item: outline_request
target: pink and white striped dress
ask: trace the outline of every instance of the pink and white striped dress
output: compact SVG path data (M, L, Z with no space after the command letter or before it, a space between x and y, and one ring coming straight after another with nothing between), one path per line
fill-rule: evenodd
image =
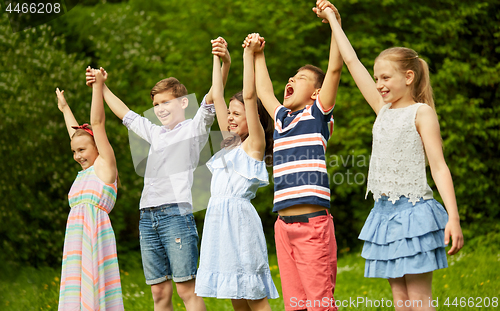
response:
M68 194L71 210L68 217L64 246L59 302L59 310L95 310L106 311L124 310L116 247L115 237L108 214L115 204L117 191L116 181L112 184L106 184L98 178L93 166L79 172Z

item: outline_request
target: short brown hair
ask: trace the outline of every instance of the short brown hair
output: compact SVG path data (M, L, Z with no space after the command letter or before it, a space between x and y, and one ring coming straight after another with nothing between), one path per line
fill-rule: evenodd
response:
M171 94L177 98L182 97L188 95L188 93L186 87L182 84L175 78L174 77L170 77L157 82L156 84L152 89L150 93L151 99L153 100L155 95L160 93L167 92L171 93Z
M321 88L325 77L325 74L322 69L313 65L308 64L299 68L297 72L299 72L303 70L308 70L314 73L316 78L315 88Z

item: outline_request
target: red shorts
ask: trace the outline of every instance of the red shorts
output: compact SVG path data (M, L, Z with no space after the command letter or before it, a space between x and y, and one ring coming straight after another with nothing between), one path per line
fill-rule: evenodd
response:
M337 310L333 295L335 286L337 269L337 248L334 231L333 217L329 214L310 218L308 223L302 222L285 223L282 219L278 218L275 224L275 238L278 262L280 273L285 310Z

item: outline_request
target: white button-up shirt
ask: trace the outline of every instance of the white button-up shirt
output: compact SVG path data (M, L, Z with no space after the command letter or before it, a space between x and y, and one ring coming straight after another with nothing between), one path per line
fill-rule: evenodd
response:
M200 153L208 139L210 129L215 117L214 104L206 104L205 98L193 119L188 119L179 123L171 130L165 127L154 124L148 119L130 110L124 117L123 124L128 128L150 144L144 179L144 187L140 202L140 209L154 207L166 204L178 204L181 214L193 213L191 188L193 184L193 173L198 164Z

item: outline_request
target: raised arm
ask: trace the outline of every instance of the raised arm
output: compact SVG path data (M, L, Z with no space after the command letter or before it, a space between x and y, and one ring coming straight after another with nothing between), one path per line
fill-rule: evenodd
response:
M383 106L385 104L381 96L376 87L376 84L368 71L359 60L353 48L336 18L333 20L329 19L330 24L332 31L332 39L335 38L338 47L341 55L349 70L355 82L368 103L377 114ZM334 13L338 15L338 10L332 5ZM312 9L317 13L317 7Z
M274 119L274 113L277 107L281 105L275 96L271 80L268 71L263 50L265 45L264 37L259 37L261 44L261 48L260 52L254 52L255 72L255 79L257 95L259 97L270 116ZM246 47L246 43L242 46Z
M448 246L450 235L452 239L452 246L448 253L452 255L458 252L462 247L464 243L457 206L452 178L448 167L445 161L442 149L442 143L439 125L436 113L430 106L424 105L418 109L415 123L422 140L424 146L431 170L432 177L443 200L444 204L449 215L449 219L445 229L445 244Z
M335 105L335 101L338 89L343 63L342 57L339 51L332 27L332 34L330 47L328 67L324 81L319 94L320 100L324 110L328 110ZM340 15L332 9L333 5L329 1L321 0L317 1L316 14L321 18L323 22L331 24L337 22L340 26L341 22Z
M70 138L72 138L73 135L75 131L76 130L71 127L73 126L77 126L79 125L64 97L64 90L60 91L59 88L56 88L56 93L58 101L58 107L59 109L63 114L67 130Z
M101 71L99 70L94 70L94 74L96 79L92 86L93 92L92 97L91 114L90 119L95 141L99 155L94 164L96 173L100 179L107 183L112 183L116 180L117 172L115 154L108 140L105 128L105 115L103 103L103 86L105 79Z
M223 138L227 137L228 133L227 106L224 100L224 90L222 78L221 69L220 58L213 51L213 62L212 81L212 85L211 89L215 107L218 124L220 129L223 134Z
M254 63L254 53L261 49L261 44L256 33L248 36L248 45L244 49L243 59L244 61L243 88L243 96L245 108L246 118L249 133L247 146L247 153L252 157L260 161L262 160L264 156L266 143L264 130L260 122L257 104L257 97L255 84Z
M104 83L102 91L104 98L107 104L116 116L122 120L126 114L130 109L115 95L111 91ZM86 73L86 84L91 87L96 80L95 73L98 72L87 66ZM107 72L101 67L100 71L103 76L105 81L107 78Z
M222 75L223 87L225 87L227 80L230 67L231 63L231 59L230 54L227 47L227 43L224 38L218 37L217 39L211 40L212 46L212 53L222 59ZM212 87L210 89L206 97L206 102L209 104L213 103Z

